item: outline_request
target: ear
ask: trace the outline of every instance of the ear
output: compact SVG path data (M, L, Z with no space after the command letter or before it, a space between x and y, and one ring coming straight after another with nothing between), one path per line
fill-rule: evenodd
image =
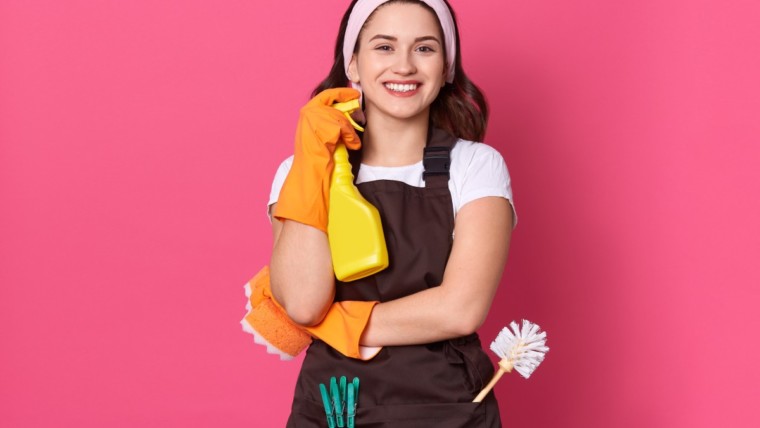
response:
M348 73L351 81L355 83L360 83L360 81L358 71L358 67L357 62L356 55L352 55L348 68Z

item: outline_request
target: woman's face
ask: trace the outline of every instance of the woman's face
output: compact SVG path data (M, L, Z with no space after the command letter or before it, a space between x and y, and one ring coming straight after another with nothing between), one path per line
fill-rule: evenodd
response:
M359 51L352 58L349 64L350 79L361 84L365 102L365 113L369 122L380 115L398 119L409 119L429 114L429 109L445 82L443 39L436 15L417 4L393 3L376 9L358 39Z

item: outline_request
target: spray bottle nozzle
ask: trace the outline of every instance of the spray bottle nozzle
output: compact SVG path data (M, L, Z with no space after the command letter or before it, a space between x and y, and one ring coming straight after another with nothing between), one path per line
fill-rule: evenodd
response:
M354 121L351 115L351 113L360 108L359 99L355 99L349 101L338 103L333 104L333 107L344 113L344 114L348 119L353 127L360 132L364 132L364 128Z

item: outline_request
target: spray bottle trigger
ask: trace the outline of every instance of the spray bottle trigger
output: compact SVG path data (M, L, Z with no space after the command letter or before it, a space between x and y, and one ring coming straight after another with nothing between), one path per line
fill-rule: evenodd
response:
M355 122L351 115L351 113L360 108L359 99L355 99L344 102L338 103L333 104L333 107L344 113L344 114L355 129L361 132L364 132L364 128L362 126Z

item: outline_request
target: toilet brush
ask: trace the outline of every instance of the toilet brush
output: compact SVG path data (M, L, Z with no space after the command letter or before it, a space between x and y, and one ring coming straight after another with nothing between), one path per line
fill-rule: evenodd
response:
M513 320L510 324L512 331L505 326L490 346L491 350L500 357L499 368L488 384L472 402L481 402L494 386L505 372L510 372L515 368L524 378L528 378L543 360L545 355L549 348L545 346L546 338L546 332L539 332L539 326L523 319L522 330Z

